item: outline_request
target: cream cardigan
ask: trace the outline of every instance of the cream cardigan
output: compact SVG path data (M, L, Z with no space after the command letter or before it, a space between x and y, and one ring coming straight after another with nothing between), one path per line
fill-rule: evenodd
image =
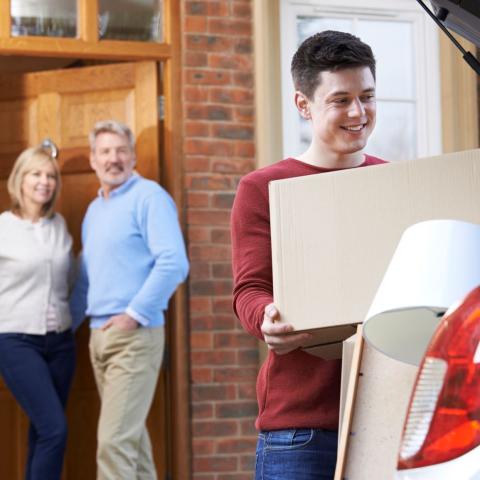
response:
M0 214L0 333L14 333L45 334L47 330L47 312L49 303L53 298L56 310L55 315L59 332L71 327L71 320L68 303L69 284L68 279L71 268L71 255L72 241L62 216L56 213L52 219L44 219L41 228L47 229L45 233L46 243L39 242L35 234L33 223L19 218L10 211Z

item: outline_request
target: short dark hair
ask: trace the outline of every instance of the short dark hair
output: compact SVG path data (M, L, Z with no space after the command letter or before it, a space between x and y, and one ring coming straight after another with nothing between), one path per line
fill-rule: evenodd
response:
M312 99L315 91L320 82L320 73L324 71L336 72L343 69L359 67L369 67L375 79L375 59L371 48L357 37L348 33L329 30L318 33L304 40L292 58L291 71L295 89L303 93L307 98Z

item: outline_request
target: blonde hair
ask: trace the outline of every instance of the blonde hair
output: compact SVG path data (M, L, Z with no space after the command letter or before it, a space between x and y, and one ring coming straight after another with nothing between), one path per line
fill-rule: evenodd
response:
M25 150L19 155L15 162L7 182L7 187L11 200L11 208L14 213L20 213L24 210L24 206L22 190L22 186L23 180L26 174L38 166L49 163L54 167L56 180L55 189L51 199L42 208L42 215L48 218L53 217L55 205L61 186L60 170L57 161L49 153L45 148L39 147L33 147Z

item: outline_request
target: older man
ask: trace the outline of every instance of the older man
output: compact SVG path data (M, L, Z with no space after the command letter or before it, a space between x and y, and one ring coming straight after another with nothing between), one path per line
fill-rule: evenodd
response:
M99 195L89 206L82 225L82 252L80 273L72 297L72 312L76 325L87 315L91 318L90 356L101 401L101 410L98 429L97 480L151 480L157 478L148 434L145 423L152 401L163 354L164 340L164 314L170 297L188 273L188 263L175 205L170 196L156 183L146 179L134 172L135 159L134 138L130 129L117 121L98 122L90 134L90 163L100 182Z

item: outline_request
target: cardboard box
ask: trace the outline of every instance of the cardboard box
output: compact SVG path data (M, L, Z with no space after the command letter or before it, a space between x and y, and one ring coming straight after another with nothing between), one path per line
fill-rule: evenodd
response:
M410 225L423 220L448 218L480 223L480 149L435 157L274 181L270 185L270 200L274 301L281 314L281 321L291 323L297 331L309 330L316 333L309 345L330 344L341 341L355 333L353 326L363 321L403 231Z

